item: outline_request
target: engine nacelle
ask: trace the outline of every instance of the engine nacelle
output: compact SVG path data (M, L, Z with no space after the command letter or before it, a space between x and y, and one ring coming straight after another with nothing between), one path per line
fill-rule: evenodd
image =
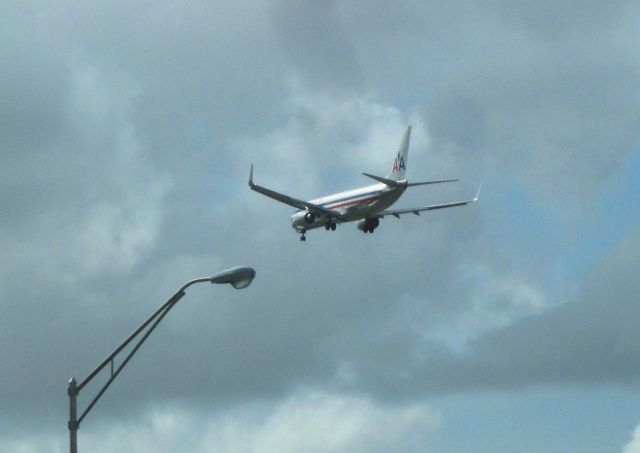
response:
M309 224L313 223L315 221L316 217L315 213L307 212L304 217L306 223Z
M378 218L375 218L371 219L365 219L361 220L357 223L357 227L360 231L367 232L373 232L373 230L379 226L379 220Z

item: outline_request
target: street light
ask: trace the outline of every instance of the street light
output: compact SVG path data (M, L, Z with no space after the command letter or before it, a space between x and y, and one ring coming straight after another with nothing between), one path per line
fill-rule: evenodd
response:
M164 317L185 294L185 290L191 285L202 282L210 282L214 284L230 284L237 289L245 288L250 285L256 274L255 270L249 267L237 266L221 272L210 277L198 278L190 281L183 285L176 293L145 321L97 367L82 381L78 384L74 376L69 380L67 393L70 399L70 413L68 427L70 434L70 453L77 453L77 431L81 423L89 412L144 342ZM110 377L84 411L78 418L77 414L77 397L82 389L108 364L110 364ZM117 355L152 322L153 323L140 339L118 367L114 371L114 360Z

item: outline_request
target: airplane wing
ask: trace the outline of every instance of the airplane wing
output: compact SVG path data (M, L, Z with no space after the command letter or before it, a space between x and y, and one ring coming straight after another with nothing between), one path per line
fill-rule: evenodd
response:
M343 214L337 211L312 203L286 195L258 185L253 182L253 165L251 165L250 176L248 184L251 189L266 196L299 209L303 210L332 219L344 220Z
M439 209L461 206L469 204L475 202L479 200L479 195L482 187L481 183L474 198L470 200L461 201L449 203L419 207L415 208L399 209L382 211L376 214L373 218L383 218L384 216L391 215L397 218L404 214L412 213L418 216L420 212Z

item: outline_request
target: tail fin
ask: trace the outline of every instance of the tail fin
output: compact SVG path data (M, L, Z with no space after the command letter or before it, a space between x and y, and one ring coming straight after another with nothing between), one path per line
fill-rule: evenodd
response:
M410 139L411 130L411 126L408 126L404 135L397 154L394 161L392 170L387 179L398 181L402 181L406 180L406 168L408 156L408 151Z

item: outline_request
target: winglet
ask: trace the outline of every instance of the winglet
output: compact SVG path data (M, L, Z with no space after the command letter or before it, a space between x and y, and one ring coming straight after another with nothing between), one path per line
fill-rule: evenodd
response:
M480 193L482 188L483 182L481 182L479 186L475 196L473 200L473 202L475 202L479 200Z
M252 163L250 169L250 174L249 181L248 183L251 188L254 186L253 179L253 165Z

